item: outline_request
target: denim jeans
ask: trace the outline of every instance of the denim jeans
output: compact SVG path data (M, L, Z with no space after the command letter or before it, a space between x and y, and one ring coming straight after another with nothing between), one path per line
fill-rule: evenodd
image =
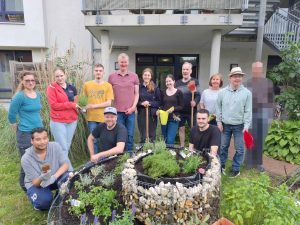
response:
M28 132L17 130L16 136L18 149L20 157L21 159L24 154L26 149L30 147L32 145L31 142L31 132ZM19 183L21 187L25 192L26 190L24 182L25 174L23 169L21 166L20 170Z
M243 163L244 157L244 149L243 132L244 124L236 125L223 124L223 131L221 137L221 144L220 155L221 165L224 166L228 157L228 149L230 145L231 136L233 135L234 140L235 154L233 158L232 169L232 171L240 171L241 164Z
M161 130L164 137L165 141L167 145L174 145L175 139L179 125L179 122L172 119L170 121L169 119L166 125L161 125Z
M88 127L91 134L92 132L95 128L96 127L100 124L100 122L90 121L88 121ZM94 154L99 153L99 138L96 138L94 141L94 153L96 153Z
M77 120L71 123L53 122L55 121L50 120L50 126L51 132L54 137L55 141L59 143L66 157L68 157L69 150L72 143L72 141L76 128L77 124Z
M60 188L61 184L67 180L69 174L70 173L66 172L60 176L55 183L44 188L40 187L33 186L28 189L27 191L27 195L31 202L34 207L35 208L39 210L47 210L50 208L53 198L52 190L56 190Z
M135 113L131 113L130 115L127 115L123 112L118 112L118 115L117 122L122 124L126 127L128 136L125 148L125 152L126 151L130 153L133 151L134 138L135 120Z

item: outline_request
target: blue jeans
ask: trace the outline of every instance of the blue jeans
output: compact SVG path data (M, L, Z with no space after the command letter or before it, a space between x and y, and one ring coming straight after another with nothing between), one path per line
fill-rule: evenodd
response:
M69 150L72 143L72 140L76 129L77 123L77 121L70 123L55 122L51 120L50 121L50 129L56 143L57 142L58 142L62 148L63 152L64 153L67 158L68 156Z
M169 119L166 125L161 125L161 130L165 140L166 144L170 145L174 145L175 139L179 125L179 122L172 119L170 121Z
M135 113L131 113L130 115L127 115L123 112L118 112L118 116L117 121L122 124L126 127L128 136L125 148L125 151L128 151L130 154L133 150L134 138L135 120Z
M27 195L31 202L34 208L38 209L39 210L47 210L50 208L53 198L52 190L58 190L56 189L60 188L61 184L67 180L69 174L70 173L66 172L60 176L55 183L44 188L35 186L30 187L27 191Z
M241 164L243 163L244 157L244 149L243 132L244 124L236 125L223 124L223 131L221 137L221 144L220 155L221 165L224 166L228 157L228 149L230 145L231 136L233 135L234 140L235 154L233 158L232 169L232 171L240 171Z
M91 134L92 132L95 128L96 127L100 124L100 122L90 121L88 121L88 127ZM96 153L94 154L99 153L99 145L100 141L99 143L99 138L95 138L94 143L94 153Z

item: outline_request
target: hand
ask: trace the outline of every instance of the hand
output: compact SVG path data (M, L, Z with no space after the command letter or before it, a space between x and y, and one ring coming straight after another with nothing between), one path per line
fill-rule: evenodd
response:
M144 107L149 107L150 105L149 101L145 101L141 103Z
M246 128L244 128L242 132L244 133L245 131L248 132L248 129Z
M191 103L190 101L191 107L195 107L196 106L196 102L195 101L191 101Z
M98 156L94 155L93 154L90 158L90 160L94 163L96 163L98 160Z
M77 109L82 109L79 105L75 103L76 104L75 107Z
M17 123L13 123L15 124L10 124L11 128L15 131L17 131Z
M88 106L87 104L85 108L88 110L89 109L94 109L94 105L92 104L88 104Z
M160 112L158 109L156 112L156 116L159 116Z
M39 177L40 180L45 181L50 179L51 177L51 170L49 170L45 173L43 172Z
M215 157L216 155L217 157L217 152L213 151L211 151L210 154Z
M40 184L40 186L44 188L47 187L52 184L56 181L56 177L53 175L50 177L51 178L45 181L42 181Z
M222 131L223 133L223 125L221 124L219 124L217 125L221 133Z
M135 111L135 107L132 107L128 108L125 112L126 115L130 115L131 114Z

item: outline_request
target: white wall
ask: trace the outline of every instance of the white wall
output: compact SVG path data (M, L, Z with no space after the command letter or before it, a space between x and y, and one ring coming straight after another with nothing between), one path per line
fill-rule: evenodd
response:
M25 49L26 48L39 47L43 48L46 47L46 40L44 28L43 3L45 1L37 0L23 0L23 4L25 24L7 23L0 23L0 48L21 48Z

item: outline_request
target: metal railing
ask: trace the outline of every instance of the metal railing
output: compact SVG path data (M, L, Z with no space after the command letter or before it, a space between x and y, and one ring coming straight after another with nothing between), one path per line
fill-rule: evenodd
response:
M300 35L300 27L299 23L295 22L295 21L294 15L293 15L286 11L279 9L276 10L276 11L265 25L265 30L264 37L271 43L279 50L280 50L286 47L287 41L288 40L295 42L299 41Z
M248 0L82 0L82 12L95 11L102 11L125 10L139 10L141 9L158 10L203 10L238 9L242 10L248 8Z

